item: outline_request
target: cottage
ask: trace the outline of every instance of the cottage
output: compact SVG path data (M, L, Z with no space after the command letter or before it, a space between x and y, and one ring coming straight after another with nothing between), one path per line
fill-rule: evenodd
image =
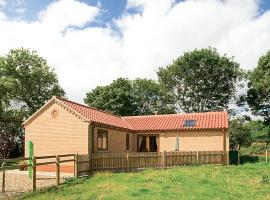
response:
M43 155L76 153L85 154L100 152L147 152L180 151L229 151L228 112L210 112L202 113L180 114L154 115L121 117L99 110L58 97L54 97L27 120L23 123L25 130L25 143L32 141L34 145L34 154L39 156ZM25 144L25 153L29 152Z

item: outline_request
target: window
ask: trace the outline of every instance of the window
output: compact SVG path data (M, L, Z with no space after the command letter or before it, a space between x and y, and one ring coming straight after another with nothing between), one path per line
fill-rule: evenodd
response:
M195 126L196 121L194 120L185 120L184 122L184 126L187 127Z
M129 150L129 134L127 132L126 137L126 150Z
M97 136L97 146L98 150L107 150L108 148L108 130L100 129L98 129Z

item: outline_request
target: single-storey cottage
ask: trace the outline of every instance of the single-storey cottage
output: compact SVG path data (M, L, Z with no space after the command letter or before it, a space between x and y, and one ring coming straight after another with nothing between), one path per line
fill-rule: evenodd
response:
M113 153L124 152L147 152L180 151L229 151L228 113L224 111L220 112L211 112L199 113L134 116L121 117L88 106L73 102L64 98L54 97L28 119L24 122L25 136L25 143L32 141L34 145L34 154L38 156L74 153L85 154L100 152L109 152ZM25 145L26 157L28 150L28 145Z

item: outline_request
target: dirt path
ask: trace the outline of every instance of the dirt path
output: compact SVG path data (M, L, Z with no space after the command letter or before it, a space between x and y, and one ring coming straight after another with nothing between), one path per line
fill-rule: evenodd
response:
M5 193L1 193L2 183L2 172L0 172L0 199L10 199L15 196L17 196L25 192L33 190L32 189L32 180L28 177L27 172L21 172L17 170L6 171L6 176ZM55 173L37 173L37 189L41 189L42 188L51 186L56 185ZM66 178L73 176L70 174L63 174L65 175L61 175L61 180L59 181L63 182Z

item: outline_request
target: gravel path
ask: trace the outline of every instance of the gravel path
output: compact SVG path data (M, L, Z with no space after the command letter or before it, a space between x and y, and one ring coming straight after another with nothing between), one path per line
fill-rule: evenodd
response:
M32 189L32 180L28 177L27 172L21 172L17 170L6 171L6 175L5 194L1 193L2 185L2 172L0 172L0 199L10 199L15 196L17 196L25 192L33 190ZM56 185L55 173L37 173L37 190L42 188L51 186ZM63 174L65 175L61 175L61 179L60 182L63 182L66 178L71 177L73 176L69 174Z

